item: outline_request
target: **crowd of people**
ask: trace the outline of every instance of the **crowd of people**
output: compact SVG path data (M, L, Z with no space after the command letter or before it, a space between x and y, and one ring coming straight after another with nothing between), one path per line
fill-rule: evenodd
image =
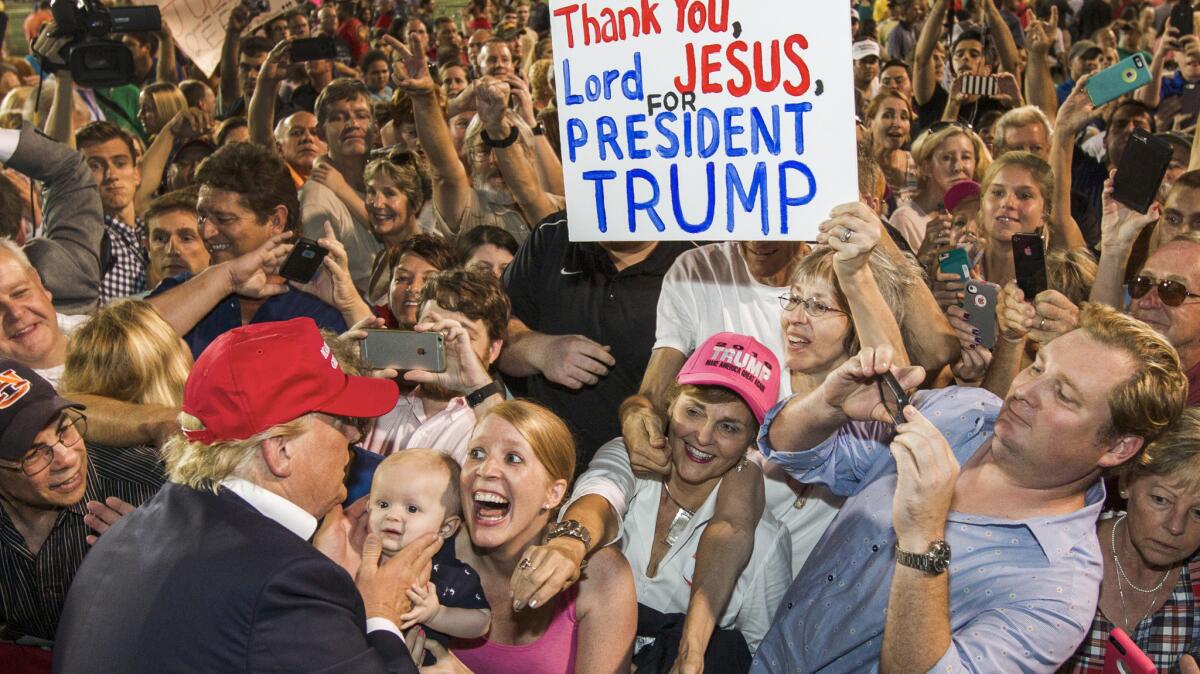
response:
M94 88L75 83L46 2L24 22L29 54L0 60L0 666L5 672L266 671L549 673L588 672L1105 672L1110 637L1123 631L1159 671L1200 674L1200 96L1200 39L1180 29L1182 0L851 0L859 200L822 215L815 241L579 242L569 238L548 4L542 0L473 0L454 13L429 0L337 0L258 17L248 1L229 13L217 72L206 74L179 50L170 30L119 35L133 56L132 84ZM1149 133L1173 153L1145 214L1113 197L1126 144ZM389 329L437 338L442 367L399 368L364 347ZM1086 86L1096 72L1141 53L1152 81L1097 107ZM1044 248L1044 288L1019 273L1014 236ZM280 275L301 251L323 250L311 281ZM333 48L311 61L307 41L317 36Z

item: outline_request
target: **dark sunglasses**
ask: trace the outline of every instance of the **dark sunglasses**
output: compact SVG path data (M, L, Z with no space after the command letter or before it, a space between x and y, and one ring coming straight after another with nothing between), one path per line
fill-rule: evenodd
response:
M1141 275L1137 275L1127 286L1128 292L1133 299L1139 299L1147 295L1152 288L1157 288L1160 300L1167 306L1176 307L1182 305L1190 297L1200 297L1200 295L1190 292L1185 284L1171 280L1157 280L1152 277Z
M944 121L938 121L928 126L922 133L934 134L950 127L955 127L967 132L973 133L973 127L967 123L956 121Z

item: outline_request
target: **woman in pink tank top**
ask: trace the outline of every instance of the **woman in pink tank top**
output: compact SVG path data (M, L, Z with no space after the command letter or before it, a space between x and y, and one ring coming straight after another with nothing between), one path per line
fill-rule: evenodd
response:
M439 664L454 664L454 671L494 674L557 674L629 671L636 623L637 605L632 573L622 554L610 547L597 551L578 583L565 592L558 587L544 589L549 602L539 606L540 591L525 605L514 607L513 595L526 596L531 588L513 585L514 573L522 584L551 576L553 561L539 573L540 555L527 556L530 547L539 545L569 493L569 483L574 471L575 448L569 428L552 412L532 402L517 400L498 403L487 409L477 408L478 422L470 442L460 481L465 527L454 540L456 556L477 570L492 612L491 628L485 639L454 642ZM566 535L555 544L583 545ZM602 537L606 532L589 532Z

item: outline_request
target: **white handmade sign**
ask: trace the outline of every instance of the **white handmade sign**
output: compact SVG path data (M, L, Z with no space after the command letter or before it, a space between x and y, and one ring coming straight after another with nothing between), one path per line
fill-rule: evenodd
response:
M858 200L850 26L845 4L826 0L551 0L558 110L571 240L719 240L814 239L818 225L835 205Z
M153 1L139 0L138 4L158 4L163 22L168 26L177 45L204 73L210 76L215 72L221 56L221 50L230 13L240 0L173 0ZM247 31L255 29L271 17L302 4L305 0L266 0L267 10L253 17Z

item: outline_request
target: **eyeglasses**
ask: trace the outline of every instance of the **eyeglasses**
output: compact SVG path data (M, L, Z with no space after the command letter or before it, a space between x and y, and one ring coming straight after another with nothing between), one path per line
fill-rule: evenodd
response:
M1160 300L1167 306L1176 307L1181 305L1190 297L1200 297L1200 294L1193 293L1181 282L1170 280L1157 280L1150 276L1138 275L1126 286L1132 299L1139 299L1147 295L1152 288L1157 288Z
M53 462L55 447L60 446L67 448L71 448L78 444L87 431L86 417L76 412L64 412L57 429L57 435L55 443L33 445L16 466L0 463L0 468L13 471L19 470L28 476L32 477L45 470Z
M803 305L807 314L811 317L820 317L830 312L840 314L846 314L846 312L831 307L821 302L814 298L802 298L789 293L778 297L781 307L786 311L794 311L798 306Z

